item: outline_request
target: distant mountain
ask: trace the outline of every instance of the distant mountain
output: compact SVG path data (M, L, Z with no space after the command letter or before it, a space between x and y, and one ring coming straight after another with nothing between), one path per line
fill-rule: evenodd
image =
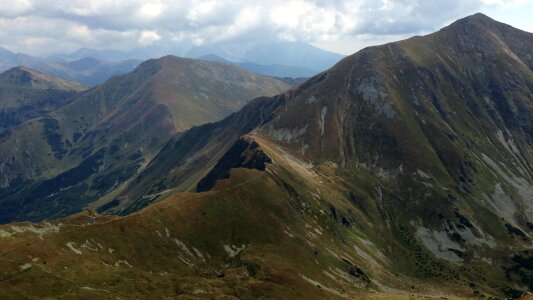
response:
M0 74L0 81L4 87L9 87L10 84L13 87L19 87L38 90L45 90L81 91L87 88L79 83L58 78L49 75L23 66L19 66L11 69ZM2 104L5 104L5 98L2 98Z
M307 68L275 64L267 66L249 62L244 62L237 64L241 67L252 72L265 75L276 77L288 77L293 78L310 77L320 73L320 71L308 69Z
M5 66L9 66L14 59L16 59L16 55L10 51L4 48L0 47L0 68L1 70L5 70L9 68Z
M23 67L17 67L0 74L0 133L33 118L40 117L52 112L69 103L82 91L87 88L83 85L73 82L49 76L40 72Z
M8 57L12 55L13 55L13 53L7 49L6 49L2 47L0 47L0 58Z
M241 67L242 68L251 72L274 77L282 77L295 78L310 77L315 75L319 73L319 71L309 69L305 68L292 66L282 65L262 65L254 63L248 62L232 62L213 54L202 56L197 59L209 61L214 61L226 63Z
M30 67L29 64L37 64L42 61L39 58L24 54L17 54L10 51L4 48L0 48L0 71L5 71L14 67L23 66Z
M104 83L85 92L65 106L43 117L31 120L2 134L0 141L0 223L16 220L37 220L68 215L79 211L87 205L119 187L148 163L173 134L204 123L216 121L239 109L251 99L261 95L274 95L289 88L287 84L273 78L251 73L230 65L168 56L160 59L146 61L130 73L113 77Z
M48 58L58 61L72 61L79 60L84 58L89 57L99 60L108 61L120 61L134 58L130 56L126 52L117 50L100 50L88 48L81 48L76 51L69 54L58 54L52 55Z
M316 73L328 69L344 57L344 56L318 48L308 44L300 42L263 42L261 43L245 43L217 45L196 46L191 48L186 54L186 56L196 58L208 55L216 55L232 62L245 63L252 63L266 66L275 65L297 67L309 70L316 70ZM283 77L282 75L276 75Z
M36 67L43 72L59 77L80 82L89 85L95 85L103 82L113 76L127 73L132 71L139 65L140 61L136 59L116 61L103 61L90 57L85 57L78 60L61 62L48 62L37 65Z
M123 51L108 49L101 50L88 48L83 48L68 54L56 54L46 58L36 57L24 54L15 54L6 49L0 49L0 71L21 65L28 67L56 76L90 85L94 85L100 83L114 75L123 74L132 70L143 60L156 58L167 55L175 55L214 61L230 62L252 72L273 77L289 77L293 78L308 77L315 75L337 63L343 56L332 52L326 51L305 43L297 42L264 42L260 43L238 43L218 45L194 46L186 43L171 45L155 45ZM73 68L72 63L81 60L87 63L74 63L79 67Z
M61 60L37 57L21 53L16 54L4 49L0 49L0 72L18 66L23 66L40 71L47 74L65 79L74 81L89 85L93 85L101 83L112 76L131 72L141 61L132 59L128 60L105 61L96 59L92 57L83 57L76 60Z
M331 67L343 58L345 56L318 48L306 43L298 42L278 42L276 43L260 43L255 45L248 50L242 60L245 62L252 62L267 65L282 65L297 66L322 71Z
M304 83L311 78L305 77L299 77L295 78L289 77L275 77L275 78L284 82L292 86L298 86Z
M62 53L52 55L48 58L58 61L69 61L78 60L87 57L92 57L102 61L109 61L138 60L142 60L153 59L168 55L183 56L190 48L192 44L185 42L174 44L157 43L157 42L149 46L140 47L122 51L121 50L105 49L82 48L68 54Z
M207 61L211 61L224 63L237 65L238 63L227 60L221 57L214 54L209 54L196 58L198 59Z

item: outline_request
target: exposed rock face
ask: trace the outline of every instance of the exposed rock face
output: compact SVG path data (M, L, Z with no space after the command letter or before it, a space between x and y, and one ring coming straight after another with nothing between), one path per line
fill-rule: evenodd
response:
M245 138L241 138L225 153L213 168L198 184L196 190L197 192L201 192L210 190L214 187L216 180L227 178L229 178L231 169L236 168L240 168L255 169L263 171L265 170L267 164L272 162L270 158L261 150L259 145L255 141Z

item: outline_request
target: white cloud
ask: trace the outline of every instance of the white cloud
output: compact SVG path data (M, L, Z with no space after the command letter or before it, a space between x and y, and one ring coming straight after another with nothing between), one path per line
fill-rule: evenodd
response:
M522 5L528 2L527 0L482 0L483 3L487 5L492 5L507 6L511 6Z
M70 38L75 40L79 40L80 42L85 43L91 40L93 36L91 32L87 26L78 24L74 24L68 28L66 32L66 36Z
M147 19L153 19L158 17L162 14L166 7L165 5L158 1L154 1L156 2L150 2L143 4L137 12L137 14L140 18Z
M148 30L144 30L142 31L141 32L138 41L139 45L144 46L150 45L151 44L161 39L161 37L156 31Z
M36 53L68 50L77 47L130 48L158 43L171 44L181 42L198 44L223 43L235 41L288 40L309 42L318 45L326 45L330 49L346 53L353 52L370 41L383 41L433 31L454 20L481 10L523 6L533 1L527 0L314 0L95 0L2 0L0 7L0 33L2 46L16 50Z
M15 16L27 12L32 9L33 6L31 1L29 0L2 0L2 2L0 5L0 16L8 17Z

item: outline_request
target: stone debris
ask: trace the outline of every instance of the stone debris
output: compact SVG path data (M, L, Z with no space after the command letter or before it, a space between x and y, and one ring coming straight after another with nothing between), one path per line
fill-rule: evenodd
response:
M240 247L234 245L228 246L230 245L223 245L224 249L227 253L230 258L234 258L236 256L242 251L246 248L246 245L242 244L241 247Z
M72 242L68 242L66 245L69 249L73 251L75 254L80 255L82 254L82 251L78 249L76 249L74 245L76 244Z

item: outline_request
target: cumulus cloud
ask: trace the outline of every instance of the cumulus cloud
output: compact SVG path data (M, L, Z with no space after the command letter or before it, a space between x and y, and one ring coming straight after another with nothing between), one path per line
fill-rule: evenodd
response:
M161 39L161 36L155 31L149 30L145 30L141 32L139 37L138 42L141 46L146 46L151 44Z
M253 41L274 40L303 41L335 48L336 42L339 49L349 41L358 40L360 45L370 41L379 41L432 31L455 19L460 18L487 7L502 6L519 6L531 1L524 0L330 0L140 0L3 0L0 6L0 34L2 46L18 51L40 54L44 52L67 51L82 47L125 49L162 43L168 45L184 42L199 45L237 41Z

